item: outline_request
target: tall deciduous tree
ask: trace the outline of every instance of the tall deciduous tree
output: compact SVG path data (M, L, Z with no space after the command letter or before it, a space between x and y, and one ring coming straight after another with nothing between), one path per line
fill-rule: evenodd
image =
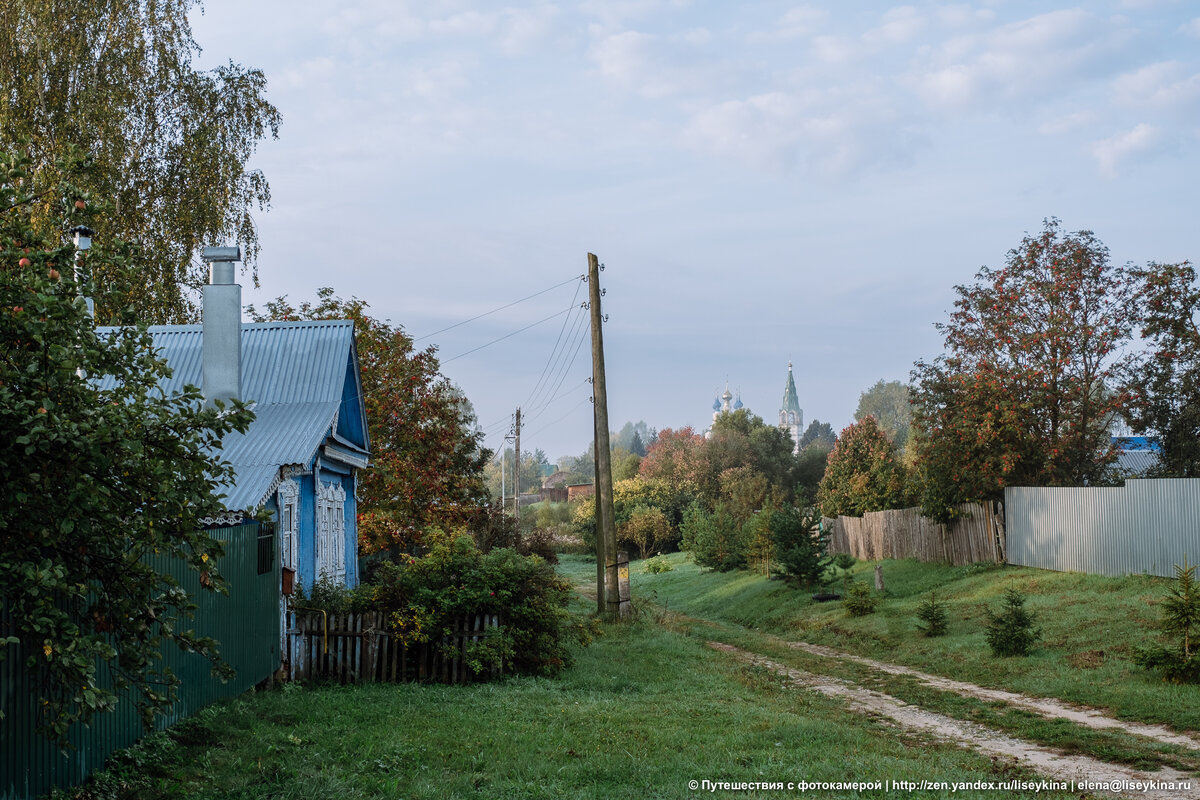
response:
M489 498L483 476L492 452L482 447L483 435L478 429L471 405L457 388L440 373L435 347L418 350L403 329L368 316L366 303L358 299L342 300L329 288L321 288L316 303L302 303L297 309L283 297L268 303L265 316L250 308L255 319L354 319L371 450L372 468L365 473L359 488L360 544L364 553L385 549L398 553L421 545L426 527L455 528L477 521Z
M1151 264L1132 273L1139 283L1138 302L1143 337L1149 345L1130 371L1128 387L1131 397L1128 417L1134 429L1150 432L1161 449L1155 474L1170 477L1200 477L1200 332L1196 320L1200 307L1200 290L1197 286L1195 270L1189 262L1174 264Z
M266 79L262 72L230 63L211 71L195 71L191 62L198 50L186 16L200 0L7 0L0 4L0 146L28 143L36 180L52 182L58 160L76 145L92 158L92 167L74 180L108 205L91 219L99 248L120 238L140 246L138 280L98 262L94 277L107 291L97 304L98 320L111 323L131 304L141 320L179 323L195 317L194 289L204 283L204 268L195 256L203 245L232 240L240 243L248 265L254 265L259 246L252 212L269 204L269 186L261 172L246 168L259 140L278 133L280 114L264 97ZM33 223L40 233L50 233L56 218L48 195L35 210Z
M830 517L839 515L860 516L866 512L906 507L909 496L905 471L896 454L895 445L870 415L862 420L844 429L829 457L824 476L818 488L817 501L822 513Z
M1050 219L1038 235L1027 235L999 270L981 268L973 285L955 287L959 296L949 322L936 325L945 337L946 353L931 362L918 361L913 372L915 424L919 427L917 461L926 483L925 510L944 518L952 503L998 497L1006 484L1077 485L1102 481L1114 456L1109 428L1127 400L1116 379L1131 361L1126 349L1136 315L1128 268L1111 266L1107 249L1090 231L1063 233L1057 220Z
M675 430L668 428L660 432L654 445L647 450L647 454L640 464L639 475L647 481L661 481L677 484L687 483L693 487L699 487L704 480L708 463L703 452L705 441L702 436L696 434L690 426Z
M911 417L911 410L908 386L898 381L884 381L882 379L860 395L859 403L854 415L855 421L860 421L869 416L873 416L880 427L896 445L899 450L903 450L907 443Z
M802 451L814 444L831 451L836 442L836 435L829 423L823 423L818 420L814 419L806 429L800 440L799 449Z
M219 662L213 641L198 639L185 620L195 604L172 575L160 572L145 559L151 553L167 554L209 575L208 587L219 588L220 543L201 530L199 518L221 513L218 485L231 477L231 470L212 457L225 433L246 429L253 415L238 403L224 409L204 408L197 390L164 397L157 384L170 370L154 353L147 329L131 325L99 336L79 293L115 302L92 282L75 283L76 249L65 241L71 225L87 222L96 206L74 185L34 181L28 159L0 155L0 285L0 538L0 660L10 656L15 644L25 666L38 676L42 730L62 738L71 724L114 706L118 692L128 686L146 721L172 702L177 681L160 662L161 645L172 642ZM83 274L104 269L118 275L128 267L114 246L87 254ZM107 390L86 376L113 376L115 387ZM31 217L53 211L53 225ZM60 164L55 173L70 176L70 165Z

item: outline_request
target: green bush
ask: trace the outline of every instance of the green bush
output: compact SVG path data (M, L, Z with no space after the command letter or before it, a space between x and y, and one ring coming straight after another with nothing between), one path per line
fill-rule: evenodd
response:
M501 665L506 673L553 675L571 663L571 642L587 644L591 630L573 621L566 608L572 589L542 557L522 555L510 548L496 548L484 555L467 534L435 540L426 556L378 564L370 587L363 587L371 608L388 614L392 632L406 644L437 642L450 633L456 617L483 614L500 616L500 635L487 637L468 646L467 663L479 675Z
M643 568L645 572L653 574L660 574L674 570L672 565L664 556L660 555L651 558L645 561Z
M722 572L746 567L747 544L743 529L725 507L720 505L711 514L695 503L685 514L682 527L683 539L697 565Z
M1159 645L1135 649L1133 657L1134 661L1145 668L1160 672L1168 680L1175 682L1200 683L1200 588L1196 584L1195 566L1190 566L1185 559L1184 566L1175 565L1175 578L1160 606L1161 616L1158 626L1164 635L1175 640L1167 646Z
M1014 588L1007 589L1000 613L995 613L990 609L985 610L987 620L985 636L994 656L1026 656L1041 636L1041 629L1035 626L1036 616L1024 608L1025 597Z
M870 586L863 582L855 580L848 580L843 605L849 615L855 617L865 616L874 612L879 602L878 598L873 594Z
M828 552L828 535L821 529L819 512L815 509L803 510L794 506L785 506L770 512L769 525L775 549L775 559L772 571L794 584L811 585L821 581L831 562Z
M921 602L917 607L916 615L923 624L918 623L917 627L926 637L936 637L944 635L948 632L948 617L945 604L937 598L936 593L931 591Z

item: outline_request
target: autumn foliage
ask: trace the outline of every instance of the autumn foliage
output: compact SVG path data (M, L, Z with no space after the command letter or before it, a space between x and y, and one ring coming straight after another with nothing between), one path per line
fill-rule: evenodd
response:
M1052 218L1038 235L1027 235L999 270L982 267L972 285L955 287L959 297L949 321L936 327L945 335L946 353L931 362L918 361L912 375L917 462L924 484L923 506L932 516L944 518L954 503L998 498L1006 485L1078 485L1103 481L1115 454L1110 443L1110 426L1129 400L1120 379L1133 358L1126 352L1136 318L1133 283L1127 268L1110 265L1108 250L1088 231L1064 233Z
M420 548L427 528L458 529L478 522L488 496L482 473L492 454L481 446L482 436L475 428L473 411L465 398L440 372L435 347L418 350L403 329L368 316L366 303L357 299L343 300L334 296L332 289L322 288L316 304L303 303L296 309L282 297L268 304L266 319L354 319L373 466L362 475L359 490L359 524L360 552L367 553L387 549L397 553Z

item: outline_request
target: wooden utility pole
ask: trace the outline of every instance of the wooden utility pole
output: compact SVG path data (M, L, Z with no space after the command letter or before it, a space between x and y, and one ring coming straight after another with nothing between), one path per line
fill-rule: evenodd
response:
M517 406L515 417L515 447L514 470L514 511L515 519L519 531L520 515L520 508L519 504L520 490L520 445L521 423L521 409Z
M599 261L594 254L588 253L591 330L593 363L594 441L596 470L595 489L597 532L598 583L597 587L598 607L605 613L617 618L623 611L618 588L618 571L614 522L613 493L602 330L601 291L599 284Z

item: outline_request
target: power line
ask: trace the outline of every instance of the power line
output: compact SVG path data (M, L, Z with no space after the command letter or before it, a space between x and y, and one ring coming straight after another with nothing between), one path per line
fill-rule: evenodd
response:
M580 399L568 412L559 418L543 426L529 436L535 436L564 420L568 417L580 406L591 399L590 396Z
M533 298L576 280L581 280L585 277L581 274L572 278L515 301L491 310L471 318L454 324L429 334L413 339L414 343L431 337L441 333L490 315L499 311Z
M562 341L563 334L570 318L564 319L555 343L539 377L529 397L526 402L526 406L529 406L534 396L537 392L551 365L555 358L559 345ZM582 280L576 285L576 290L571 302L572 307L574 306L580 289L583 284Z
M524 405L534 411L542 404L543 397L560 378L564 362L566 362L571 343L583 332L578 329L586 322L586 315L581 312L575 319L567 340L562 349L552 353L552 357L548 362L549 369L543 372L543 378L547 378L544 383L541 377Z
M551 398L541 406L538 410L530 419L531 422L540 415L558 395L560 389L583 344L588 339L586 327L579 337L576 347L570 361L561 373L558 382L553 391Z
M466 356L504 340L571 311L571 307L558 312L529 325L465 352L448 359L443 360L439 363L445 364Z

